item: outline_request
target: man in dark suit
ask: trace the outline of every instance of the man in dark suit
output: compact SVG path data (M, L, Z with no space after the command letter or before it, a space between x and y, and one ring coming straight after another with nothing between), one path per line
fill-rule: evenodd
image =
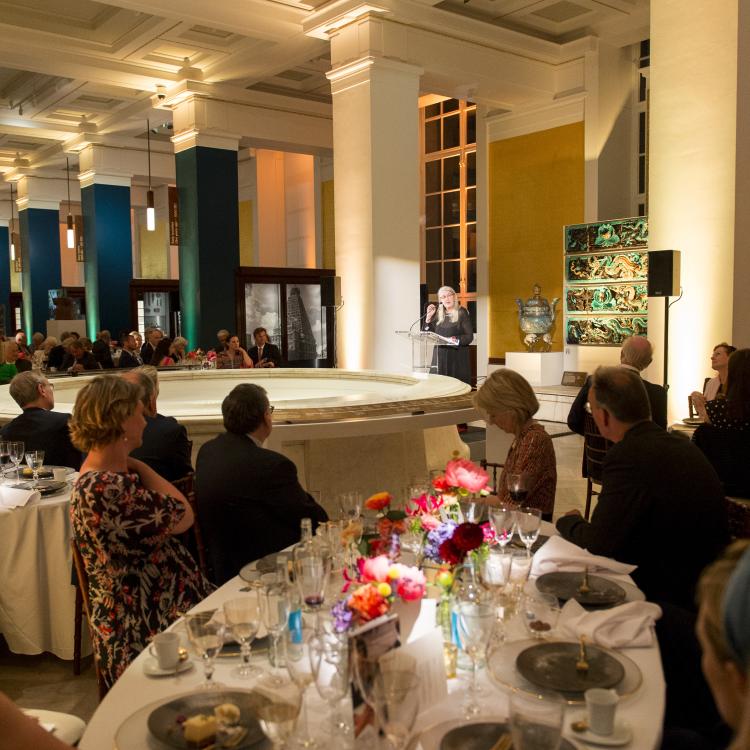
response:
M77 374L84 371L95 370L100 370L101 368L93 354L85 349L83 342L80 340L75 340L70 344L68 353L62 363L61 370L67 370L72 374Z
M92 348L92 352L97 361L103 369L113 369L114 367L111 350L111 333L107 330L103 330L97 333L96 341L93 342Z
M141 348L140 354L143 362L150 363L152 359L158 344L163 337L163 333L158 327L147 327L144 333L146 339Z
M262 327L258 327L253 332L253 334L256 346L251 349L248 353L255 367L268 368L281 367L281 353L278 347L270 342L266 329Z
M633 336L624 340L620 354L621 366L639 373L643 371L651 363L653 356L653 348L651 344L646 338L639 336ZM667 392L662 386L643 380L647 393L651 409L651 420L666 430L667 424ZM589 400L588 396L592 378L589 377L579 392L570 410L567 420L569 428L580 435L584 435L585 411L585 405Z
M138 367L143 364L135 339L132 334L124 334L123 339L122 348L117 367L125 369Z
M71 443L68 427L69 415L51 411L54 406L54 386L42 375L33 371L16 374L9 387L9 394L23 410L21 414L3 427L0 433L2 440L23 441L27 450L43 450L45 454L45 464L71 467L79 470L82 462L82 455Z
M157 410L158 386L158 374L155 367L145 366L123 373L122 377L140 386L143 393L144 415L146 423L140 447L131 452L131 456L142 461L152 468L161 476L169 481L174 481L183 477L192 472L191 455L192 446L187 436L186 428L174 418L159 414Z
M585 521L578 511L572 511L556 521L563 537L593 553L637 565L633 578L649 599L668 602L687 609L694 609L694 588L702 568L714 559L728 541L727 521L722 486L714 470L699 449L683 438L666 432L649 420L649 403L643 382L636 372L620 367L600 367L594 374L589 396L593 417L602 435L614 443L604 458L602 489L590 522Z
M327 519L327 514L299 484L296 467L286 456L261 447L272 431L272 411L265 390L257 385L244 383L235 387L223 401L222 411L226 432L204 444L199 451L196 466L196 494L199 518L217 582L221 584L237 574L246 563L285 548L300 539L300 519L311 518L314 526Z

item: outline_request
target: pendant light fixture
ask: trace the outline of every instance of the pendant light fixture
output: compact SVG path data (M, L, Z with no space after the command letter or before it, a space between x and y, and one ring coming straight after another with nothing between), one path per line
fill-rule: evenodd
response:
M147 145L148 167L148 183L146 217L146 227L148 231L155 231L155 217L154 194L151 185L151 161L150 138L150 123L147 119Z
M14 221L14 210L15 202L13 196L13 188L14 184L13 182L10 183L11 199L11 210L10 233L10 259L15 262L16 258L16 253L15 244L13 239L14 235L13 233Z
M73 219L71 211L70 184L69 159L70 158L66 157L66 168L67 190L68 205L67 224L67 249L75 249L75 233Z

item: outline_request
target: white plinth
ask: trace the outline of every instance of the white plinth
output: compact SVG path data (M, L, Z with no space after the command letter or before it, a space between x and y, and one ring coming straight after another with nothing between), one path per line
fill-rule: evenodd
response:
M564 356L562 352L506 352L506 366L522 375L532 386L557 385L561 383L564 366Z
M47 336L57 338L60 342L62 332L76 332L82 337L86 337L86 322L84 318L79 320L47 320Z

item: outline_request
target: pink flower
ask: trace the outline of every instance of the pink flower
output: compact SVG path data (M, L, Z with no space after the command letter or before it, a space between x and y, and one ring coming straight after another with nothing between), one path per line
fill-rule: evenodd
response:
M363 582L386 582L388 579L388 572L391 566L391 562L386 555L380 555L376 557L364 559L361 563L361 576Z
M454 459L446 465L445 479L448 485L452 487L458 487L466 489L469 493L477 493L486 488L489 482L489 476L484 470L472 462L465 459Z
M415 601L423 598L426 590L426 583L422 574L422 580L415 580L411 578L402 578L398 580L397 587L397 593L400 598L405 601Z
M482 529L484 536L484 542L493 545L496 539L496 535L494 530L489 522L485 522L487 523L482 524Z
M423 513L420 517L421 525L424 530L428 532L433 530L437 528L441 525L441 521L434 516L427 513Z

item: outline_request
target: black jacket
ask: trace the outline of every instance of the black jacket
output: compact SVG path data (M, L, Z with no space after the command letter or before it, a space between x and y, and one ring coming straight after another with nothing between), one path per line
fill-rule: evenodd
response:
M557 527L563 537L595 554L638 565L632 576L649 600L670 602L689 609L694 608L694 587L703 568L716 557L728 541L727 521L722 486L714 470L699 450L683 437L668 433L650 421L633 426L621 441L610 448L604 460L602 490L590 522L577 515L565 516L557 520Z
M282 361L281 353L279 349L276 345L270 343L266 343L263 348L263 352L262 359L273 362L275 368L281 367ZM257 366L259 358L257 347L252 347L248 352L253 364Z
M140 361L132 354L124 348L121 352L120 357L118 361L118 368L132 368L137 367L143 364L142 360Z
M177 422L175 418L158 414L153 417L147 416L141 446L131 452L131 456L145 463L170 482L181 478L192 472L191 453L191 443L188 439L186 428Z
M45 454L45 465L64 466L80 469L83 455L72 445L68 428L69 414L51 411L36 407L24 409L23 413L4 426L0 432L2 440L23 441L27 450L44 450Z
M92 345L92 352L97 362L101 365L102 369L114 369L114 364L112 358L110 345L104 340L97 339Z
M78 363L83 365L85 371L102 369L94 356L91 352L84 351L82 358L78 360L70 353L66 354L61 366L59 369L64 370L70 369L73 365Z
M226 432L204 444L199 451L196 464L196 494L199 520L216 578L216 583L221 584L237 574L246 563L285 548L299 540L301 518L311 517L314 526L327 519L327 514L300 485L294 463L282 454L258 447L250 437Z

